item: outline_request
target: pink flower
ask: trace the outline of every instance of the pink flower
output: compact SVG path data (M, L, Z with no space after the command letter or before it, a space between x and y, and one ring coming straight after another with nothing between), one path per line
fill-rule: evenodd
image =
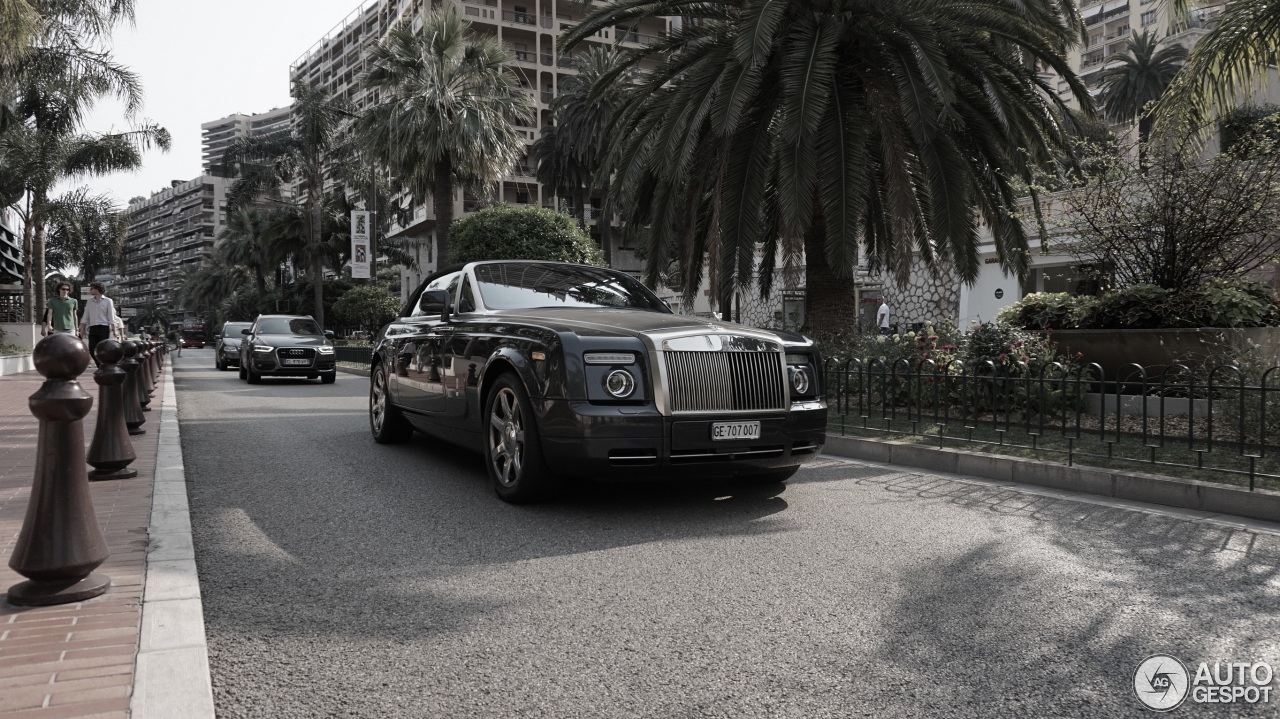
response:
M998 361L1002 362L1006 361L1007 357L1007 354L1003 353L1001 353L998 357Z
M1021 355L1019 361L1024 362L1024 363L1029 361L1029 357L1028 356L1024 354L1025 355Z

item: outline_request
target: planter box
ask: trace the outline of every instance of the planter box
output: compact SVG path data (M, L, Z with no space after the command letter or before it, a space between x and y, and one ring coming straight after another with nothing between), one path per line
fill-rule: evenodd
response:
M1144 400L1148 417L1157 418L1161 416L1161 398L1152 396L1122 395L1120 405L1125 416L1142 416ZM1191 400L1181 397L1164 397L1163 416L1186 416L1194 405L1195 416L1203 418L1208 414L1208 400L1204 399ZM1114 414L1116 410L1116 397L1115 393L1102 394L1093 392L1084 394L1087 412L1095 417L1105 408L1106 414Z
M34 363L31 354L24 354L22 355L0 355L0 376L4 376L34 370Z
M1052 340L1057 342L1061 351L1073 354L1082 352L1086 363L1096 363L1102 367L1108 380L1129 377L1134 370L1128 366L1135 364L1146 368L1148 379L1158 383L1160 373L1171 365L1184 364L1191 366L1224 363L1231 352L1253 345L1265 356L1280 352L1280 327L1218 328L1115 330L1057 330L1052 332Z
M0 342L10 344L30 351L41 338L40 334L40 325L25 323L0 323L0 330L3 334L0 338Z

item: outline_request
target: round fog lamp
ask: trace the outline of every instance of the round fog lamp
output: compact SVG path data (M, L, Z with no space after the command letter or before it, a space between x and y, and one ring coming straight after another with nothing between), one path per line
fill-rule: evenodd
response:
M810 384L810 380L806 368L792 368L791 373L791 384L795 393L803 395L809 390Z
M604 384L605 389L611 395L616 398L622 399L630 396L635 390L635 381L631 374L625 370L618 369L613 371L607 375Z

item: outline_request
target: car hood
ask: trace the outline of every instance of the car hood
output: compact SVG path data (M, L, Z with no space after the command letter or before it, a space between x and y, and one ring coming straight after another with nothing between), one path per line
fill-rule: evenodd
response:
M331 344L326 338L317 336L302 336L286 334L265 334L256 336L255 340L264 344L275 346L310 347L316 347L325 346Z
M653 335L672 333L696 333L701 330L711 333L735 333L771 336L786 340L799 335L758 329L724 321L681 315L639 310L592 308L542 308L502 311L493 316L504 321L536 323L558 331L568 331L582 336Z

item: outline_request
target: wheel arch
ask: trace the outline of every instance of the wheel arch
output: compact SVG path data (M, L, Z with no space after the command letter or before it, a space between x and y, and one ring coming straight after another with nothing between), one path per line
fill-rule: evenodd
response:
M532 399L535 394L531 389L537 386L529 360L517 348L505 346L497 349L489 358L479 379L478 394L479 405L477 415L482 423L485 421L484 412L493 383L502 373L511 372L519 378L527 395Z

